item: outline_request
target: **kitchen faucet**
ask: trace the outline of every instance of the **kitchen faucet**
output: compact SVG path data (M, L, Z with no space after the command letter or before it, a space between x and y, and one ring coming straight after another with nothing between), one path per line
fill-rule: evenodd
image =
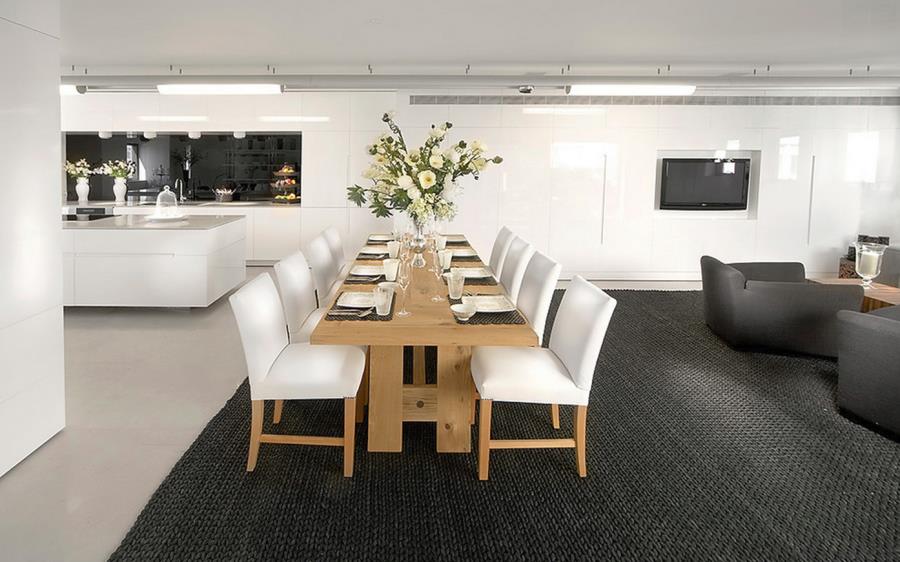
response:
M185 202L186 200L183 194L183 181L180 177L175 180L175 186L177 190L178 188L179 194L179 202Z

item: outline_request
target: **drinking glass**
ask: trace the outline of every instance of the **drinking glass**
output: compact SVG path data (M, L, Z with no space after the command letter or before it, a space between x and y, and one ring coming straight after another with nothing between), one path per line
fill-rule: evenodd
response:
M386 282L387 280L392 282L396 280L400 263L401 263L399 259L384 259L383 262L384 273Z
M463 291L465 277L461 271L457 268L452 268L451 271L447 274L448 284L448 290L450 299L457 300L461 299Z
M453 250L444 249L439 251L438 253L441 269L445 271L450 269L453 256Z
M444 250L446 249L447 241L447 237L439 234L435 237L436 244L438 250Z
M401 243L395 240L393 241L389 241L387 244L388 253L390 258L394 259L398 258L400 251Z
M440 290L442 283L442 275L443 271L441 267L439 252L434 244L431 249L431 255L433 267L429 270L433 272L437 280L436 290L436 294L430 298L432 302L440 302L444 300Z
M380 316L386 316L390 313L392 296L393 296L393 292L381 286L376 286L373 291L376 313Z
M398 271L397 282L403 292L401 304L401 309L397 314L398 317L405 317L411 314L405 309L408 294L408 290L411 280L411 264L409 259L401 261Z

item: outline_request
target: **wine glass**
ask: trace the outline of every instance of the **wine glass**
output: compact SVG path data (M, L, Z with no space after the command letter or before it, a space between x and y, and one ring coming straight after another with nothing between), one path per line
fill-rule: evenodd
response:
M397 314L398 317L405 317L411 314L405 309L407 298L408 290L411 280L411 264L409 259L401 260L401 262L398 269L397 282L403 292L401 304L401 309Z
M443 296L440 294L440 290L442 283L442 275L443 271L441 267L437 245L433 244L430 249L431 259L432 257L433 267L428 270L433 272L437 280L436 293L430 300L434 302L440 302L444 300Z

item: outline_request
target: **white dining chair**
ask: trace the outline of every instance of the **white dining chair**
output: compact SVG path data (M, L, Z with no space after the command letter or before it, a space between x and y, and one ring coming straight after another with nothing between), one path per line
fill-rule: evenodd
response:
M513 233L508 227L503 226L498 233L495 239L492 249L489 261L489 265L496 279L499 281L502 270L502 266L511 242L514 237Z
M261 443L274 444L340 446L344 454L343 472L345 477L352 477L356 423L356 400L365 367L365 354L357 346L311 345L307 343L289 343L282 306L274 283L268 273L263 273L246 284L229 298L238 326L247 366L251 398L251 428L247 467L248 472L255 470ZM269 400L301 400L342 399L344 404L344 433L342 437L273 434L263 433L264 401Z
M344 249L342 238L338 229L334 226L330 226L321 233L326 240L334 258L338 273L337 274L339 278L345 277L349 267L348 261Z
M472 352L471 371L475 385L479 393L479 480L487 480L489 472L490 449L548 448L575 448L578 472L581 477L586 477L586 415L593 375L605 335L616 304L614 299L581 277L575 276L565 293L555 320L548 347L475 347ZM574 439L527 439L495 440L490 438L492 407L494 401L545 404L575 405L576 409Z
M319 306L324 307L328 305L339 287L338 281L339 269L327 241L324 236L320 234L311 240L304 253L311 268L316 290Z
M303 253L299 251L276 263L274 267L279 288L289 335L291 343L305 343L309 341L309 335L323 315L327 312L326 308L317 308L315 282L309 265Z
M534 248L530 244L520 237L514 237L510 244L502 266L499 281L502 286L514 303L517 301L518 295L525 270L530 259L534 252Z

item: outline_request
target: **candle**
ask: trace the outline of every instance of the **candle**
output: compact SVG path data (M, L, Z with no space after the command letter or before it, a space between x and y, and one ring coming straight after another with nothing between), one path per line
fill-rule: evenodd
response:
M857 257L856 266L857 273L864 278L874 278L879 274L881 254L873 251L863 251L858 253Z

